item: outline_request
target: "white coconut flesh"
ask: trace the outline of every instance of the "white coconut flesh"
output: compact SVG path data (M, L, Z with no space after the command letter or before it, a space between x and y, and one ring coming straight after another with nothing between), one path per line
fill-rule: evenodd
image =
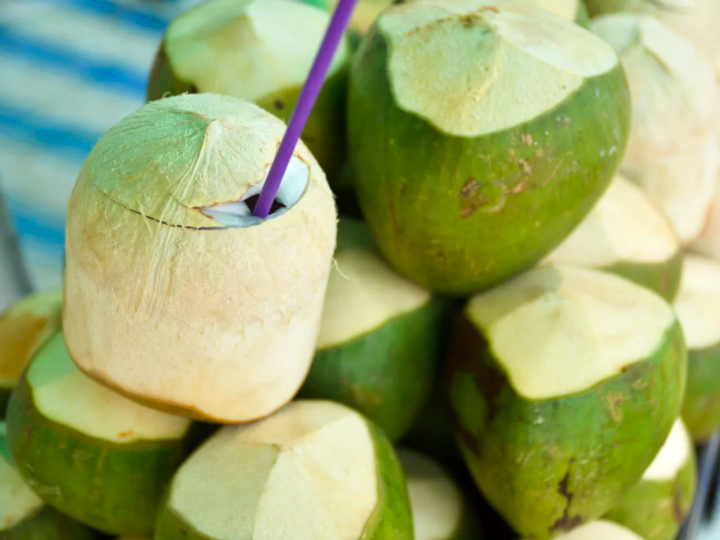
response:
M449 475L438 465L428 458L414 452L402 449L397 452L405 474L414 524L415 540L449 540L456 534L461 525L463 514L463 502L462 495Z
M378 28L389 43L389 77L395 101L401 109L424 118L444 132L455 136L474 137L504 130L527 122L552 110L571 96L590 78L609 72L618 64L617 55L609 45L573 23L563 20L523 2L484 0L428 0L393 7L378 18Z
M720 261L720 182L716 180L715 190L708 209L706 213L703 227L700 236L691 243L690 248L696 252Z
M251 197L259 195L264 187L272 165L268 165L266 177L261 183L250 186L247 191L239 201L227 203L201 208L203 214L228 227L244 227L256 225L262 222L265 218L253 217L251 209L247 202ZM284 206L273 213L268 217L277 217L293 206L299 201L309 182L309 168L301 159L293 155L280 183L275 199Z
M644 264L663 263L674 257L680 248L679 240L669 220L653 205L639 188L623 177L618 176L613 181L606 192L588 216L575 230L546 260L550 262L593 268L601 268L627 262Z
M164 39L164 46L174 73L182 80L191 82L202 92L216 92L252 101L256 101L279 90L300 88L305 82L330 20L329 13L302 3L288 0L212 0L183 13L170 24ZM341 42L327 75L331 76L341 68L349 57L348 43Z
M39 347L56 332L60 325L62 297L62 290L58 289L26 297L13 305L5 312L0 320L0 378L0 388L10 389L14 387L27 363L32 357Z
M27 372L27 382L31 390L34 403L39 413L49 420L91 437L117 444L126 444L143 441L177 440L184 436L190 425L189 420L164 413L139 405L111 391L88 378L75 366L68 354L62 334L57 334L38 354Z
M329 540L355 540L361 537L366 523L378 504L377 466L374 442L365 420L357 413L342 405L325 401L297 401L288 405L272 416L250 425L224 428L204 444L180 469L172 483L168 504L170 509L203 536L223 540L292 538L300 540L321 538Z
M701 349L717 345L720 341L720 264L702 257L691 255L687 255L684 259L680 288L674 304L675 309L682 327L686 342L689 349Z
M693 448L693 444L690 436L686 428L681 420L677 420L659 453L641 478L646 481L667 481L675 479L683 467L692 456Z
M377 253L368 249L353 248L339 250L335 256L336 263L330 273L317 345L319 350L332 348L372 332L391 320L427 305L431 297L430 293L398 275L385 263Z
M521 395L530 400L549 399L584 391L605 380L620 374L628 366L647 359L661 347L666 333L675 323L675 316L671 307L658 295L617 276L596 271L564 267L540 266L503 285L471 299L466 309L467 318L485 335L496 360L504 369L512 386Z
M577 528L568 533L559 536L554 540L643 540L640 536L629 530L614 523L600 520L588 523Z
M10 529L41 509L44 503L24 482L10 459L6 436L6 426L5 422L0 422L0 532Z
M532 0L537 7L569 21L575 21L578 15L580 0Z

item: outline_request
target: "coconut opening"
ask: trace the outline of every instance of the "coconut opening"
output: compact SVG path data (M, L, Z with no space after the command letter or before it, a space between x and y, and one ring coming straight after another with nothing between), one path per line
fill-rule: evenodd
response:
M264 218L253 216L253 212L270 171L271 164L268 164L263 181L250 187L239 201L230 202L199 208L202 213L227 227L241 228L257 225L268 219L272 219L281 215L298 203L306 189L309 181L309 167L297 156L293 155L286 170L268 216Z
M686 463L691 456L692 448L692 442L690 436L681 420L677 420L659 453L646 471L643 476L643 480L654 481L661 481L674 479Z

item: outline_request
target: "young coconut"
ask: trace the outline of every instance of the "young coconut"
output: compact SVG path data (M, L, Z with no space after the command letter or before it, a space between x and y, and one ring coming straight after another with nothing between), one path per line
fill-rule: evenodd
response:
M140 402L188 416L219 422L248 422L268 415L289 401L301 386L312 361L336 236L336 214L332 194L318 164L302 143L297 146L274 205L280 208L264 220L250 215L285 130L283 123L253 104L226 96L199 94L174 97L147 104L109 130L94 148L81 171L69 203L67 231L64 327L69 352L78 366L92 378Z
M638 536L633 532L612 522L602 520L598 520L581 526L567 533L556 537L554 540L648 540Z
M705 216L703 227L700 236L689 245L690 249L700 254L705 255L716 260L720 260L720 179L716 183L714 193Z
M592 22L593 31L616 48L622 59L627 75L633 100L633 123L628 148L621 170L629 179L639 184L653 201L671 220L682 242L687 244L700 234L713 191L718 170L718 125L715 116L718 110L718 88L712 68L689 42L651 17L632 14L618 14L600 17Z
M622 67L612 48L582 28L522 2L482 0L428 0L393 6L382 15L358 52L352 67L349 100L349 140L354 183L362 209L384 255L398 272L432 290L457 295L485 289L538 262L577 226L607 187L623 155L630 120L629 95Z
M408 432L426 402L436 374L440 318L439 304L430 293L394 273L378 252L368 228L361 222L343 217L340 222L337 249L335 255L336 267L331 271L315 358L300 395L309 398L329 399L343 403L360 411L382 428L391 440L398 440Z
M451 407L459 443L473 477L490 504L522 535L543 540L604 515L630 487L634 486L660 450L680 410L684 390L687 358L682 333L671 306L655 293L622 278L592 270L542 266L470 300L458 327L451 352L450 377Z
M13 394L8 409L8 439L13 458L23 478L43 500L65 514L108 534L151 536L161 497L169 481L187 454L190 421L138 405L94 382L79 371L68 355L63 336L60 332L44 346L33 360Z
M11 393L27 364L41 346L60 329L62 309L62 289L33 294L18 301L7 309L0 317L0 420L4 418L6 406Z
M171 483L164 507L160 514L155 535L155 540L222 540L234 538L361 540L413 540L412 518L403 474L391 444L382 432L360 414L343 405L328 401L301 400L291 403L271 417L247 426L225 427L210 439L185 462Z
M211 92L228 95L251 101L285 121L289 121L330 20L330 15L320 9L293 0L209 0L183 13L169 24L153 67L148 88L148 100L154 100L187 92ZM302 135L303 140L320 163L334 187L341 179L341 171L346 160L345 123L345 108L348 69L351 53L349 42L343 41L337 51L322 89Z
M46 505L23 480L12 460L7 442L5 422L0 422L0 540L89 540L95 537L90 529Z
M690 512L695 495L696 481L696 459L692 441L682 421L678 420L661 450L636 486L630 489L612 511L607 514L604 519L616 522L636 532L646 540L674 540Z
M669 301L675 297L680 284L682 257L680 242L669 220L648 199L641 189L621 176L616 176L609 188L592 211L576 230L557 248L545 260L557 264L602 270L619 275L657 292Z
M453 480L440 466L427 457L409 450L401 449L397 454L402 465L406 480L414 524L414 540L477 540L477 527L461 493Z
M697 256L687 255L684 260L681 287L674 305L683 329L688 349L688 366L687 387L682 412L683 419L694 440L698 442L706 442L720 427L720 265L713 261Z
M380 15L384 11L396 2L396 0L358 0L348 28L360 38L367 33ZM318 6L330 12L334 11L338 3L338 0L302 0L308 4Z

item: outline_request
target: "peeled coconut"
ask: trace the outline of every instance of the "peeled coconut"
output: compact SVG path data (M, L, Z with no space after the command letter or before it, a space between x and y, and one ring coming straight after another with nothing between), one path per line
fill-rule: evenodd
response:
M633 532L627 529L609 521L600 520L585 524L565 534L555 537L555 540L648 540L638 536Z
M381 427L391 440L397 440L407 433L426 402L436 374L441 309L430 293L395 273L381 257L367 227L359 221L343 218L340 222L335 262L329 281L315 357L309 374L301 391L301 396L338 401L359 410Z
M382 432L360 414L343 405L328 401L300 400L289 404L271 417L249 425L223 428L202 446L184 463L173 480L157 523L155 540L225 540L231 538L357 540L413 540L413 523L403 474L391 444Z
M62 290L51 290L51 291L33 294L18 301L7 309L0 317L0 419L4 419L6 406L11 393L27 364L39 349L60 329L62 309Z
M716 260L720 260L720 178L719 178L714 189L714 193L704 218L703 227L699 237L689 245L690 249L698 253L712 258Z
M490 287L541 260L581 222L608 185L623 156L630 118L630 99L622 66L611 47L580 27L519 1L465 0L429 0L393 6L381 16L356 55L351 74L349 101L349 140L353 178L361 208L385 257L399 273L434 291L462 295Z
M7 442L5 422L0 422L0 539L7 540L89 540L95 537L90 529L46 505L23 480L12 459Z
M637 183L670 219L684 244L700 235L713 192L720 162L717 115L718 109L718 88L712 68L690 42L650 16L631 14L606 15L592 21L593 31L614 46L620 55L629 81L633 104L632 129L627 151L621 170L629 179Z
M350 30L362 36L368 32L380 14L396 2L396 0L358 0L353 13L349 26ZM339 0L302 0L304 3L320 7L330 12L334 12Z
M690 512L694 500L696 484L696 461L693 443L682 421L678 420L660 451L639 482L625 494L617 506L604 518L618 523L638 533L645 540L674 540Z
M680 412L684 389L687 359L682 331L671 306L655 293L617 276L592 270L541 266L469 301L457 330L450 356L450 401L458 441L474 479L490 504L523 536L544 540L605 515L626 491L637 483L662 446Z
M148 88L148 100L189 92L211 92L228 95L253 102L286 122L290 119L303 85L308 75L330 20L330 15L321 9L292 0L210 0L182 13L169 24L153 67ZM351 52L348 41L342 41L338 49L321 92L304 130L302 137L334 185L341 180L340 173L345 161L345 106L348 68Z
M23 478L44 501L65 514L108 534L151 536L157 511L165 488L187 453L190 421L138 405L94 382L80 372L69 357L61 332L51 339L33 360L12 396L8 408L8 439L13 458Z
M688 349L688 366L687 387L682 412L683 419L694 440L700 442L706 442L720 427L720 264L698 256L689 255L684 258L682 284L674 305L683 329Z
M109 130L94 148L81 171L69 203L67 228L64 329L70 355L86 375L140 402L188 416L220 422L248 422L268 415L290 400L302 384L313 357L336 234L336 213L332 195L321 168L303 144L297 146L274 205L280 208L264 220L250 216L250 209L265 180L285 129L283 123L253 104L208 93L163 99L146 105Z
M668 300L673 300L680 285L682 258L680 242L669 220L648 199L641 189L621 176L617 176L593 210L566 240L547 257L547 262L563 265L602 270L619 275L655 291Z

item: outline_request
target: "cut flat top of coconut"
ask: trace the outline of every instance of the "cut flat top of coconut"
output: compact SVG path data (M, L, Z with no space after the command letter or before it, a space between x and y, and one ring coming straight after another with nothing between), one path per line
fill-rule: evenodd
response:
M555 540L644 540L631 531L614 523L600 520L588 523L556 538Z
M285 0L211 0L183 13L170 24L164 39L164 45L171 66L179 78L196 86L200 92L215 92L255 101L281 90L300 88L307 77L330 20L329 13L302 3ZM349 59L349 46L344 40L337 50L329 71L329 77L339 70Z
M424 118L444 132L455 136L473 137L504 130L521 124L547 113L574 94L588 79L608 72L618 65L617 55L609 45L573 23L565 21L523 2L483 0L426 0L396 6L385 12L378 20L378 28L389 44L388 72L395 101L401 109Z
M30 366L27 375L27 381L32 393L34 403L38 411L47 419L75 430L85 435L117 444L126 444L140 441L171 440L182 438L190 426L189 420L164 413L139 405L117 394L93 381L82 373L73 363L67 351L63 336L60 332L42 348Z
M606 192L588 216L562 244L547 258L549 262L595 268L607 267L622 262L647 263L660 263L671 259L680 249L679 240L670 222L656 207L652 205L642 190L624 178L617 176L610 185Z
M498 363L503 366L514 389L528 399L549 399L587 390L598 383L620 373L628 366L646 359L659 349L666 333L676 322L672 308L659 296L622 278L596 271L563 267L543 266L532 270L505 284L471 299L466 309L467 316L484 334Z
M6 438L6 422L0 422L0 532L10 529L39 510L44 504L40 498L25 484L12 462Z
M682 277L679 291L674 303L674 307L678 315L685 337L688 349L701 349L717 345L720 341L720 265L709 259L693 255L686 255L683 262Z
M31 295L22 299L11 306L0 318L0 379L0 388L12 388L20 377L26 365L41 345L59 329L61 323L62 289L50 291Z
M168 505L173 512L204 536L229 540L285 538L343 540L360 538L365 525L378 503L377 467L374 442L365 420L357 413L342 405L325 401L295 401L272 416L250 425L224 428L205 443L180 469L172 483Z
M450 477L442 468L429 458L408 450L402 449L397 452L405 474L414 523L415 540L444 540L452 538L461 526L463 515L463 500L460 492Z
M678 419L675 423L670 433L663 446L654 460L644 474L642 478L648 481L662 481L671 480L675 478L683 467L693 456L693 444L690 436L685 426L682 421Z
M555 15L570 21L575 21L578 15L580 0L531 0L537 7Z

